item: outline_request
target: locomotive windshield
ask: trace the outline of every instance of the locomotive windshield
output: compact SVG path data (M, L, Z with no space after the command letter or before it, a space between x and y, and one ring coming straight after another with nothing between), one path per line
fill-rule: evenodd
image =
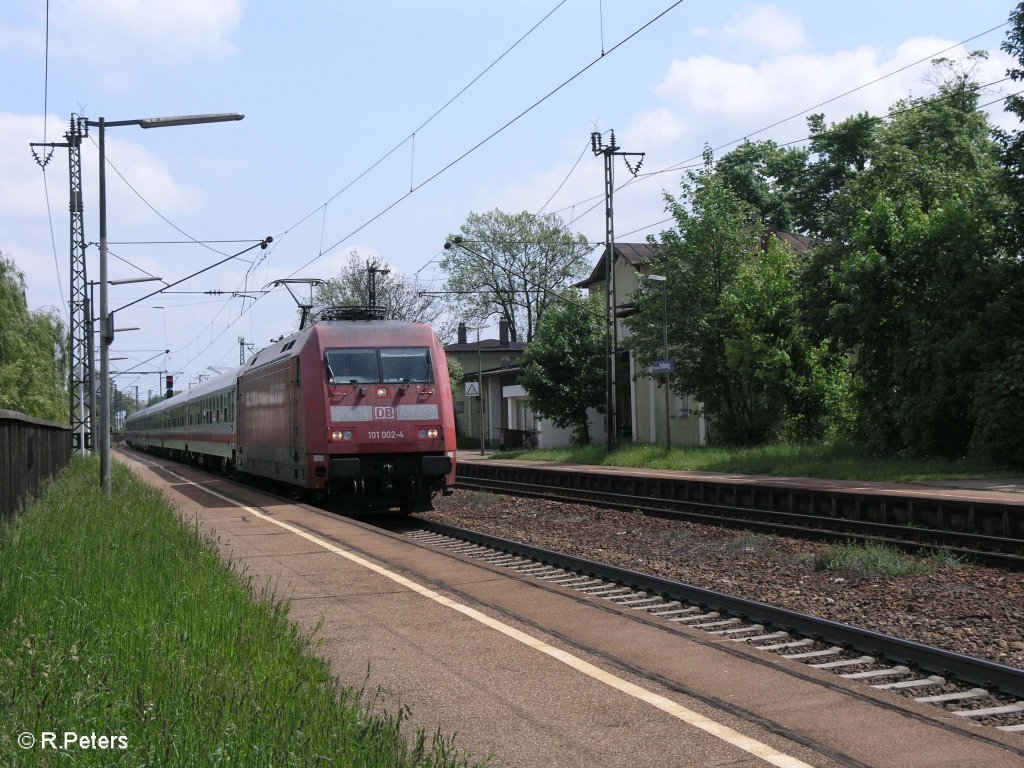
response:
M383 377L382 382L401 382L428 383L432 381L429 349L417 347L405 347L401 348L380 348L380 358Z
M369 383L376 383L380 381L380 372L376 348L355 348L351 349L329 349L326 353L326 363L331 384L350 383L354 384Z
M418 383L428 383L433 380L428 347L397 347L393 348L352 348L330 349L326 350L326 363L330 384L397 383L407 382Z

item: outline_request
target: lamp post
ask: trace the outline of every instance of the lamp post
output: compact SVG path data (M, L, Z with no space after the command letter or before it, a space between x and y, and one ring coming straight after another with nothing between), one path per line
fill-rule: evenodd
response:
M484 326L472 326L466 328L469 330L475 330L477 337L478 359L478 411L480 430L480 455L484 456L484 432L483 409L482 363L482 357L480 336L480 332Z
M105 128L135 125L143 128L164 127L241 120L245 116L239 113L213 114L151 118L115 121L107 121L101 116L98 121L85 121L87 125L98 127L99 163L99 227L100 249L100 380L101 385L100 402L100 481L104 496L110 498L110 388L109 349L114 337L113 320L108 311L107 241L105 162Z
M651 274L646 278L653 282L659 282L662 284L663 302L663 329L664 363L667 367L669 363L668 332L667 321L667 278L661 275ZM663 380L665 391L665 419L666 451L670 451L671 447L670 426L670 405L669 382L669 372L667 371L663 374L664 378Z

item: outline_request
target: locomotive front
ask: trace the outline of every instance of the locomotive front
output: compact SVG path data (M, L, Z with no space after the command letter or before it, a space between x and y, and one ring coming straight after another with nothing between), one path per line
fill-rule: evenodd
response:
M455 479L455 430L451 388L443 348L429 327L406 322L318 322L324 415L323 452L316 451L324 461L328 491L361 507L384 508L397 505L404 510L429 510L434 492L448 492Z

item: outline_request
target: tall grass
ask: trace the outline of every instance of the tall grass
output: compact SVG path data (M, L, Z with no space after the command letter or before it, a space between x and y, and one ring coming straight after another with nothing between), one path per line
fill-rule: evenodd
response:
M249 585L224 566L213 546L176 515L158 493L115 464L110 502L105 503L98 490L96 461L76 458L67 472L21 516L0 528L0 765L73 765L392 766L451 766L468 764L445 737L409 728L408 712L384 713L356 689L338 687L327 664L314 655L311 640L288 619L288 606L264 592L254 597ZM19 748L15 738L24 731L39 738L44 731L104 735L125 737L127 749L58 751Z
M628 444L609 454L603 446L594 445L501 454L500 457L600 465L745 474L758 474L899 482L904 481L1006 476L1006 470L969 459L908 458L893 456L879 456L860 446L849 444L783 444L746 448L675 447L669 453L662 447L646 444Z

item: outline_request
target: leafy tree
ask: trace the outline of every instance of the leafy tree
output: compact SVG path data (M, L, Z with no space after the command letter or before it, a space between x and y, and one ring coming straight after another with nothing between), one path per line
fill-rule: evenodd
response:
M0 408L19 411L34 417L63 422L68 420L68 353L67 330L54 310L30 312L26 305L24 277L13 261L0 254Z
M508 214L496 209L484 214L470 213L465 224L460 227L462 242L456 237L451 238L452 247L446 250L441 266L448 274L446 289L452 293L452 304L463 317L482 319L496 312L509 319L510 340L532 341L545 312L564 288L586 276L590 268L586 256L592 248L583 236L574 236L557 215L537 215L526 212Z
M528 393L528 405L535 413L560 427L573 429L573 441L578 444L589 444L588 409L603 413L605 402L604 369L605 323L600 298L595 296L584 299L578 290L572 289L564 293L564 299L551 304L545 313L535 336L525 349L522 359L523 372L519 380Z
M413 278L406 277L390 265L382 266L379 261L364 260L356 251L351 251L348 262L339 270L338 276L317 287L314 295L313 310L316 314L330 307L368 306L369 300L369 268L374 267L380 270L375 273L376 305L383 309L385 319L400 320L431 325L442 340L450 339L454 334L454 321L449 317L445 303L437 295L424 295L427 287Z
M1001 291L996 278L1000 271L999 224L1007 201L1000 193L1000 171L986 116L977 107L977 89L961 75L946 79L935 96L896 103L891 120L868 131L866 121L838 125L843 138L857 127L856 152L845 151L843 161L817 177L829 182L819 188L820 232L825 240L805 274L805 305L821 331L853 354L861 433L887 450L960 455L966 451L975 426L974 385L992 357L991 338L1005 335L989 323L986 304ZM820 146L837 146L822 127L817 136Z
M1024 328L1020 321L1024 314L1024 131L1019 127L1012 131L994 131L999 145L1003 184L1008 200L999 238L1007 251L1002 258L992 259L989 268L994 272L990 280L992 291L986 298L980 325L983 331L976 335L984 362L978 373L969 415L975 420L970 446L973 452L991 460L1018 467L1024 466ZM1006 72L1013 81L1024 81L1024 3L1019 3L1009 16L1010 26L1002 49L1016 58L1016 65ZM1018 93L1006 98L1006 110L1024 122L1024 98Z
M803 174L796 183L795 223L801 230L815 234L821 242L844 241L847 232L845 228L834 228L836 223L851 215L851 211L834 212L834 207L840 204L836 194L849 182L867 169L877 148L878 132L881 124L879 118L862 112L830 126L825 125L824 114L815 114L808 118L810 158Z
M758 250L762 228L757 211L739 198L713 170L711 151L706 149L704 171L690 174L683 182L681 199L666 194L667 207L676 220L675 228L661 233L652 270L667 277L670 354L677 362L670 381L675 392L692 392L703 404L716 436L727 443L764 439L765 418L758 415L756 428L749 417L757 402L753 389L738 380L727 359L727 341L736 336L732 318L721 306L742 265ZM631 344L644 364L660 355L660 324L651 321L661 313L660 293L644 283L634 297L641 314L627 320Z
M453 391L463 383L465 377L463 365L459 360L452 356L446 357L450 381Z
M801 264L794 253L776 238L765 236L761 213L733 190L734 172L720 173L706 151L704 171L690 174L680 199L665 196L677 225L652 241L658 247L651 270L667 277L670 355L677 361L671 379L674 391L691 393L704 403L714 441L727 444L757 444L785 435L800 439L821 436L833 422L828 406L842 402L844 360L831 353L827 343L813 343L799 313L797 274ZM643 282L633 297L641 311L629 320L630 342L643 364L663 356L661 288Z
M741 199L758 211L764 225L775 230L790 231L794 229L798 206L799 182L805 171L808 155L808 150L783 148L771 140L759 142L746 141L734 150L720 158L715 168L725 184Z

